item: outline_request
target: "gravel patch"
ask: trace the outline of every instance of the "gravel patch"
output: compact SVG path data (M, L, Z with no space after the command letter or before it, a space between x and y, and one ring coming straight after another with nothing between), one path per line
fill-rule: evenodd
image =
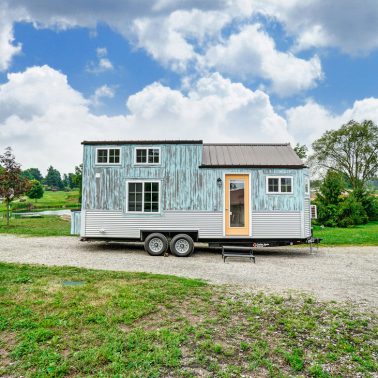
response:
M80 267L98 269L166 274L205 279L211 283L232 285L244 290L266 290L274 292L302 292L311 293L321 300L351 301L374 309L378 309L378 247L321 247L311 255L308 248L289 248L263 249L256 252L256 265L246 259L229 259L223 264L220 251L199 246L190 258L178 258L171 255L167 257L151 257L138 244L81 242L75 237L22 237L7 235L0 235L0 261L8 262Z

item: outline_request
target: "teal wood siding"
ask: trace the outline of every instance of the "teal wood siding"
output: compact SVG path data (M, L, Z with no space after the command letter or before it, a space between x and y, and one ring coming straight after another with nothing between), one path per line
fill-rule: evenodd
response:
M303 169L239 169L199 168L202 161L202 145L174 144L161 144L161 164L157 166L135 166L134 161L134 152L136 145L110 146L112 145L96 146L84 145L83 191L83 208L94 210L126 210L126 181L136 179L150 179L161 180L161 210L209 211L223 211L223 188L218 188L217 179L221 178L223 182L225 173L251 173L251 201L252 211L302 211L304 204L304 172L308 173ZM283 194L275 195L266 193L266 176L293 176L293 194ZM111 147L121 148L121 165L107 166L95 166L96 148ZM145 216L157 216L149 214ZM145 145L140 147L149 147Z

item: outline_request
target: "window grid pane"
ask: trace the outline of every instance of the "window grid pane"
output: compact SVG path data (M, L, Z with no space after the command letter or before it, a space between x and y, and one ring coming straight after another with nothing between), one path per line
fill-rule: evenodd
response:
M108 150L106 149L98 149L97 152L97 163L107 163L108 161Z
M141 212L142 210L142 202L143 188L142 183L129 183L128 186L128 211L137 211Z
M159 164L160 160L159 155L159 149L148 149L148 162L151 164Z
M159 183L151 183L148 182L144 183L144 212L159 212Z
M278 193L279 191L279 179L277 178L269 178L268 181L268 192Z
M109 149L109 163L119 163L120 161L120 149Z
M156 213L159 212L159 183L153 182L146 182L142 183L128 182L128 211L139 212L145 212L149 213L154 212Z
M288 193L292 192L292 179L290 178L281 178L281 192L284 193Z
M147 150L145 149L136 149L136 162L139 163L147 163Z

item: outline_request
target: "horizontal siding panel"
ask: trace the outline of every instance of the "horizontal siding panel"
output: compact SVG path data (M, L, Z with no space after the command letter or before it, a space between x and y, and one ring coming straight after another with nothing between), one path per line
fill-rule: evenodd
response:
M121 211L86 210L85 237L134 238L140 238L140 230L176 230L199 231L199 238L223 238L223 212L190 211L167 211L160 215L133 215L125 214ZM301 238L302 225L300 212L252 212L252 238L259 238L272 239L279 238ZM105 232L101 233L102 228Z
M277 238L301 238L301 212L252 212L252 238L264 238L268 239Z
M311 222L310 199L308 198L305 199L304 208L304 221L305 233L305 237L307 237L311 236Z
M140 230L191 230L199 232L199 237L206 238L217 238L222 237L223 229L223 216L222 212L205 212L167 211L160 215L133 215L125 214L120 211L104 211L88 210L86 213L86 218L85 237L111 237L140 238ZM103 233L99 232L102 229L106 231Z

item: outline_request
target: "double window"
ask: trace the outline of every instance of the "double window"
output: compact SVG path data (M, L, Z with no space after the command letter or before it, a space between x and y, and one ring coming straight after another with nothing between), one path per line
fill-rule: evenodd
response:
M135 148L135 164L139 164L156 165L160 164L160 148L156 147L139 147Z
M266 179L267 193L274 194L292 194L293 192L293 181L292 177L267 177Z
M139 181L128 181L127 184L127 212L148 213L160 213L160 182L156 181L147 181L143 182Z
M99 164L120 164L120 149L118 148L98 148L96 151L96 163Z

